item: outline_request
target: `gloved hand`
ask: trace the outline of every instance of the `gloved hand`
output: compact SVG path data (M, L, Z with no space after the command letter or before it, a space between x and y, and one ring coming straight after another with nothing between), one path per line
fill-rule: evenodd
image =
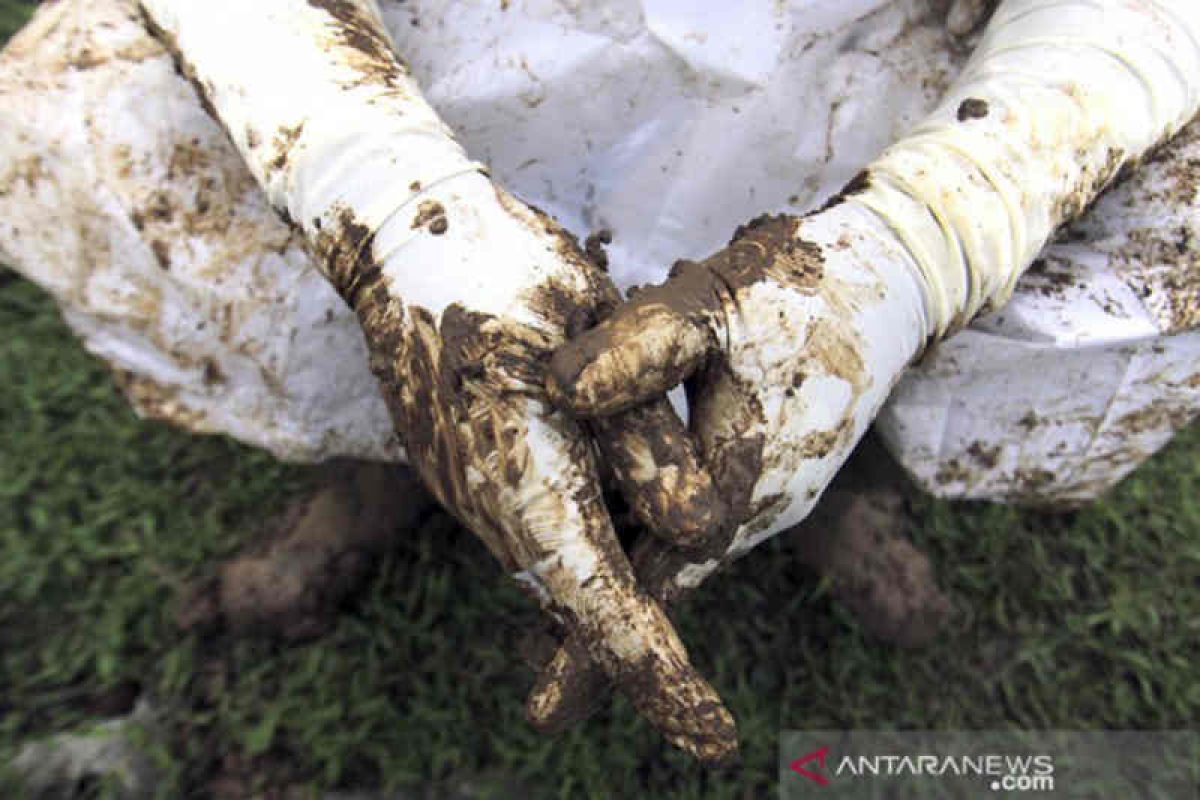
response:
M803 218L763 216L738 230L729 246L700 263L678 262L666 285L641 292L604 323L560 349L551 363L550 392L559 404L581 418L597 418L627 410L684 381L688 391L691 428L706 471L731 509L732 526L703 546L683 549L648 540L637 546L633 560L642 583L664 601L697 585L721 565L804 518L871 421L906 365L931 344L1008 299L1015 282L1059 225L1075 217L1121 170L1180 129L1200 105L1200 7L1188 0L1007 0L999 6L970 64L938 108L911 135L887 150L822 211ZM578 697L603 683L576 646L557 653L532 693L528 709L536 724L556 728L578 716Z
M706 760L721 760L737 745L732 719L711 687L696 673L661 607L637 585L602 501L591 442L582 428L548 401L544 368L553 350L615 305L619 295L560 227L490 182L483 167L470 161L425 101L390 43L372 0L217 0L203 4L180 0L142 0L149 21L225 128L274 207L303 231L315 259L360 320L378 377L409 459L438 500L481 537L504 567L533 589L584 643L586 651L673 743ZM640 498L637 507L652 525L698 539L717 525L720 508L677 420L663 403L599 426L619 477ZM664 452L683 459L670 467L649 454ZM699 482L683 485L678 475L695 476Z

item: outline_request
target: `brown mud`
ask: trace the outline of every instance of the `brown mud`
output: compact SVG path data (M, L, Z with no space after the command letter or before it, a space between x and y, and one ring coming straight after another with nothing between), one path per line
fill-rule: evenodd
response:
M329 27L336 43L353 54L351 62L358 76L346 88L370 84L382 85L393 91L400 91L408 73L407 67L394 46L390 36L384 28L362 10L361 6L346 0L307 0L311 7L325 11L332 19Z
M267 633L289 641L316 637L329 629L341 604L359 587L381 555L393 548L401 538L420 527L423 521L436 507L410 470L398 466L360 462L338 462L325 467L317 485L288 509L260 542L216 567L215 575L192 584L180 599L175 618L184 630L226 629L236 633Z
M873 438L868 437L856 450L808 519L784 535L794 542L796 558L833 582L833 597L847 607L870 636L901 647L922 647L940 631L952 611L948 598L939 590L930 560L904 537L904 494L912 490L899 467ZM586 653L568 641L543 668L527 703L527 717L539 730L556 733L584 720L602 706L612 689L600 669L586 659ZM640 582L661 602L671 606L683 593L674 577L695 558L644 536L633 549L633 563Z

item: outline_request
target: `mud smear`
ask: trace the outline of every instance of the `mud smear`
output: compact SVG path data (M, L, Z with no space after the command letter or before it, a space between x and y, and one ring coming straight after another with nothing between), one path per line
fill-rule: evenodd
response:
M445 209L439 202L432 200L426 200L419 203L417 212L412 221L410 227L414 229L425 227L434 235L444 234L449 228Z
M595 267L603 271L607 271L609 263L605 246L612 243L612 233L607 229L602 229L589 235L585 240L584 249L585 254Z
M959 122L966 122L986 118L989 113L989 106L986 101L978 98L967 98L960 103L956 113L956 117Z
M853 454L809 519L785 534L795 543L799 560L833 581L833 596L847 607L870 635L905 648L925 645L940 631L951 613L950 602L938 587L929 558L904 538L903 494L914 490L902 477L902 471L875 440L867 438ZM533 725L546 732L558 732L591 716L612 691L600 668L586 660L586 654L568 642L542 670L526 711ZM633 563L640 582L658 601L671 606L684 592L675 579L682 568L694 562L687 554L644 536L633 549Z
M816 288L824 276L821 248L796 237L799 219L787 216L762 216L737 230L729 246L702 262L680 261L673 266L668 284L640 289L635 300L619 308L606 323L558 349L550 365L552 396L565 407L589 416L604 416L622 411L643 400L679 384L719 350L725 311L739 290L772 277L789 286ZM620 358L604 357L618 349Z
M292 150L303 133L305 123L301 122L294 126L282 126L276 133L272 143L274 156L267 164L268 171L282 171L288 166L288 160ZM247 128L247 138L254 132Z
M309 6L326 12L331 18L330 30L337 45L348 50L352 55L351 62L357 77L344 87L349 88L373 84L384 86L396 93L404 93L408 71L402 59L395 49L388 33L357 5L347 0L308 0Z

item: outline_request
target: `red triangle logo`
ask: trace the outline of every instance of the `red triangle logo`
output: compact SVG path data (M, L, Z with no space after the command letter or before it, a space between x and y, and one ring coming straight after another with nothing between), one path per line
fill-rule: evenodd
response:
M831 781L821 772L808 769L802 766L816 760L820 769L824 769L829 748L827 745L792 761L789 766L792 771L822 786L827 786Z

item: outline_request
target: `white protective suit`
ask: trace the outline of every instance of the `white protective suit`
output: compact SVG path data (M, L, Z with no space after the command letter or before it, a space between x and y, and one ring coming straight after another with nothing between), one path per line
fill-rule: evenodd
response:
M936 0L758 0L735 4L618 0L603 3L380 1L389 29L430 100L475 158L488 164L498 181L581 236L606 229L610 272L621 287L660 282L675 259L703 257L723 246L736 226L767 210L799 212L818 206L934 105L970 48L946 31L947 3ZM89 349L109 363L138 412L203 432L224 432L288 459L402 458L354 316L310 263L299 237L274 215L223 133L161 46L146 33L133 0L45 4L0 60L0 259L49 290ZM923 487L942 495L1067 504L1096 496L1161 446L1200 410L1200 223L1196 215L1200 128L1193 124L1166 151L1100 200L1022 280L1011 303L940 345L907 375L878 419L884 440Z

